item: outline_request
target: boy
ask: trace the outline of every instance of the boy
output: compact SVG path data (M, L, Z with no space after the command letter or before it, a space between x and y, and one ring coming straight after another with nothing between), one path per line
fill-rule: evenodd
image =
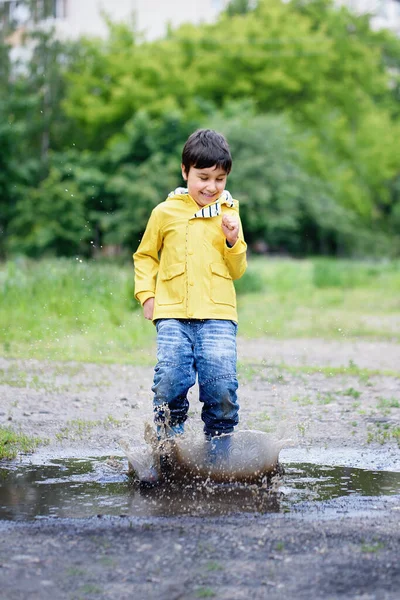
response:
M241 277L246 270L246 248L239 217L238 204L225 189L226 181L233 164L228 144L222 135L212 130L203 129L195 132L188 138L182 153L182 175L188 188L178 188L153 210L140 244L134 256L135 272L135 296L143 306L145 319L154 320L157 331L157 362L153 381L155 423L160 438L163 431L169 436L182 435L189 405L186 395L198 376L199 394L206 438L213 441L211 445L214 457L225 453L230 436L219 436L232 432L238 421L236 362L236 342L237 322L236 299L233 280ZM165 426L165 410L167 406L169 423Z

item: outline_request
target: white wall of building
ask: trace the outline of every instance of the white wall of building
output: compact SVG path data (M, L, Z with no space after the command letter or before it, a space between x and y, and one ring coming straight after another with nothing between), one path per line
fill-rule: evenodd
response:
M73 38L82 35L106 36L107 28L102 15L102 11L106 12L114 21L136 22L137 29L144 33L145 38L150 40L162 36L166 33L168 22L173 26L177 26L185 22L199 23L213 21L228 2L228 0L66 0L66 16L55 20L56 27L61 37Z
M197 23L214 21L220 11L224 9L230 0L53 0L54 11L58 17L48 19L48 24L54 24L61 38L76 38L82 35L105 37L107 33L107 27L102 15L103 11L110 16L113 21L135 22L138 29L149 40L161 37L166 33L168 23L175 27L186 22ZM400 35L400 0L335 0L337 5L345 5L356 12L360 13L369 13L373 15L372 24L375 28L387 27ZM0 0L1 4L8 4L11 12L24 26L28 13L18 0Z
M104 37L107 33L107 27L102 16L102 10L109 15L113 21L127 21L133 17L136 1L134 0L66 0L65 5L65 17L58 18L54 20L57 30L61 37L68 38L76 38L82 35L97 36Z
M372 26L377 29L383 28L387 28L392 30L396 33L400 35L400 0L337 0L337 4L345 5L359 14L366 13L373 15L371 22Z

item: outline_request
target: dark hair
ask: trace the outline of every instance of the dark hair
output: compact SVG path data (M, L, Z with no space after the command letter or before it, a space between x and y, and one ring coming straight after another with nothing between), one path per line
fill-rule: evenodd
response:
M229 175L232 165L232 159L228 143L223 135L213 130L207 129L199 129L190 135L184 146L182 153L182 162L187 175L191 167L201 169L215 166L221 168Z

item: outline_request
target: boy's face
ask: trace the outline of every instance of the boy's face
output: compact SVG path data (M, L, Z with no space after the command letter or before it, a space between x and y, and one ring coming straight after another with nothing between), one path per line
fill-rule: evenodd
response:
M214 166L201 169L191 167L188 174L182 164L182 173L183 179L187 182L188 192L199 206L205 206L215 201L221 195L225 188L227 178L227 174L225 170L219 167Z

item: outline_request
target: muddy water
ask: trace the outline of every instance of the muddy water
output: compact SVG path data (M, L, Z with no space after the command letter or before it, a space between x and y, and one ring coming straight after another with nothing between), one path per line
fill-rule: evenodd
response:
M343 497L400 495L400 473L396 472L365 470L356 468L318 465L305 463L285 465L286 474L270 489L254 486L195 484L166 485L156 489L142 490L126 476L127 460L120 458L110 461L105 458L56 460L44 465L17 466L11 465L0 467L0 520L28 520L44 518L80 518L110 515L122 515L142 517L187 515L200 516L211 516L246 513L289 512L303 502L317 502Z

